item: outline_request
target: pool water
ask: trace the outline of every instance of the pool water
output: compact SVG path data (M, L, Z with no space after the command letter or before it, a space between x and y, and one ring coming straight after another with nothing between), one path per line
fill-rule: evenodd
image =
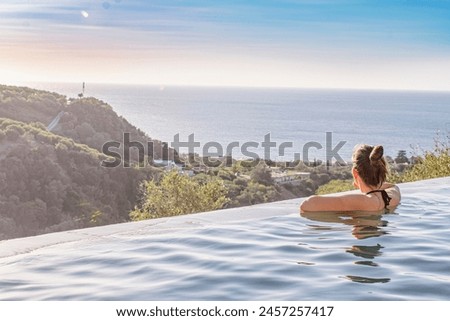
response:
M450 300L450 177L401 185L402 203L393 213L380 215L374 214L315 214L300 216L298 210L300 199L229 210L52 234L35 237L0 242L0 299L5 300Z

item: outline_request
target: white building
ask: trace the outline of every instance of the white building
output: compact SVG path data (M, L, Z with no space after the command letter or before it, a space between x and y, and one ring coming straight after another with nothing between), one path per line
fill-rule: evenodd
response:
M294 184L299 184L301 180L305 180L310 178L310 173L308 172L272 172L272 178L275 183L280 184L285 184L289 183Z

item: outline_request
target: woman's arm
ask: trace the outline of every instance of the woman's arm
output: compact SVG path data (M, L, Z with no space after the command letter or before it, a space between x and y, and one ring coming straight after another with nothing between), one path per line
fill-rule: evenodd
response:
M401 193L399 188L397 185L389 183L384 183L381 188L382 189L386 191L391 198L390 205L389 203L389 208L393 208L397 206L400 202L401 198Z
M315 195L308 198L300 204L300 210L302 213L306 212L329 211L376 211L380 205L378 201L374 198L368 198L366 195L353 193L354 194L338 195L335 196L331 195L319 196ZM391 199L389 207L391 209L396 207L400 202L401 197L400 190L396 185L388 183L384 183L381 188L386 190Z
M303 212L332 211L349 211L366 210L367 206L366 199L365 195L359 194L346 194L348 195L330 196L319 196L315 195L308 198L300 204L300 211Z

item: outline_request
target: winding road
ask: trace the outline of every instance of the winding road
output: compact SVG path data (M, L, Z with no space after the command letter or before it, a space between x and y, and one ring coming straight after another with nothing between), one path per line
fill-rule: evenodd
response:
M58 124L61 118L65 112L66 111L61 111L50 123L47 127L48 132L49 131L52 131Z

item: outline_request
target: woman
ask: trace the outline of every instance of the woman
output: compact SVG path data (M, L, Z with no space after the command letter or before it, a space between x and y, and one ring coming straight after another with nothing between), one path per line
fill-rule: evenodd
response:
M300 206L301 212L332 211L369 211L373 212L380 211L384 209L391 210L399 204L401 196L399 188L395 185L391 184L385 182L387 174L387 167L386 162L383 156L383 146L357 145L353 154L353 165L352 172L354 180L353 185L362 192L343 195L329 196L312 196L305 200Z

